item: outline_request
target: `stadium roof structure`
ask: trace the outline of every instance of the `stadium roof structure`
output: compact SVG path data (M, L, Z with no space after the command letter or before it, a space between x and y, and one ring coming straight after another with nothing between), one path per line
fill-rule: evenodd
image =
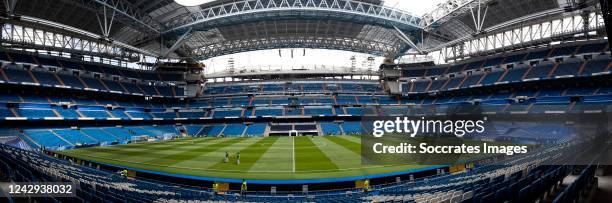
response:
M571 36L578 33L586 33L590 31L600 30L599 34L605 34L605 26L598 0L571 1L555 0L448 0L446 2L435 6L433 10L421 16L421 26L424 31L423 42L418 46L425 52L450 48L453 53L444 58L459 58L467 55L505 48L514 48L531 46L533 44L551 42L556 36Z
M353 51L377 55L394 56L411 48L411 41L418 42L420 31L420 18L404 11L384 6L381 0L219 0L192 7L182 6L171 0L64 0L53 1L43 0L20 1L16 0L9 0L2 3L7 9L13 6L14 10L6 12L21 16L26 16L58 23L93 33L99 33L110 40L153 53L162 58L188 57L202 59L223 55L248 51L279 48L316 48Z
M138 59L135 53L162 58L180 58L203 59L224 55L249 51L283 48L310 48L343 50L396 58L407 53L425 53L453 46L486 34L561 17L567 15L568 4L558 0L450 0L438 5L430 12L422 16L416 16L401 10L385 6L382 0L217 0L197 6L183 7L172 0L6 0L0 2L4 9L1 14L4 24L3 33L12 33L2 38L7 42L22 44L31 40L38 47L46 46L58 51L79 51L85 54L119 58L134 61ZM22 28L13 25L22 26L36 31L30 37L15 30ZM80 35L65 37L76 31ZM596 0L585 0L588 6ZM49 35L48 30L54 31Z

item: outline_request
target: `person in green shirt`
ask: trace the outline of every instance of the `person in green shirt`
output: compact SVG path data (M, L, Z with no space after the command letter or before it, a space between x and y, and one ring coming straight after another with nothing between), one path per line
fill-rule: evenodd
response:
M241 195L245 192L247 191L247 183L245 179L243 179L242 182L241 189L240 194L241 192Z
M369 179L366 179L364 182L363 188L364 192L366 192L370 191L371 187L370 189L370 183Z
M213 185L213 191L215 194L218 193L218 188L219 186L217 182L214 182Z

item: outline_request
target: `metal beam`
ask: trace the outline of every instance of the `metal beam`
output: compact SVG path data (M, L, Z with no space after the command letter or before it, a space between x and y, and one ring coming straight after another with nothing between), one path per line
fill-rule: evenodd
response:
M55 22L28 16L21 16L20 21L14 21L16 22L11 21L6 24L13 24L11 23L20 24L23 20L23 22L27 22L35 25L37 24L52 27L56 29L66 31L66 33L74 33L75 36L82 36L80 37L72 37L75 38L85 38L84 39L89 38L92 42L99 39L104 37L103 36L86 31L73 27ZM117 48L121 48L116 50L131 51L136 52L145 55L154 57L158 57L160 53L156 53L138 48L127 44L116 41L113 41L109 43ZM21 26L27 26L26 24Z
M211 7L204 8L199 11L178 16L167 22L165 26L170 28L163 32L164 34L198 25L210 25L212 21L229 21L234 18L239 19L245 19L262 18L261 13L270 12L276 13L280 16L294 16L298 15L302 17L309 15L321 18L348 18L356 21L360 19L365 22L383 24L387 27L397 26L410 27L415 29L419 29L419 18L407 12L393 8L368 3L360 1L348 0L333 0L332 5L328 4L326 0L313 0L309 1L305 4L300 0L271 0L267 1L259 0L243 0L241 1L231 2ZM245 18L248 16L253 16L250 18Z
M397 37L406 43L415 50L419 53L423 53L423 52L409 37L405 35L406 34L399 29L400 28L395 27L394 28L396 32Z
M285 48L307 48L326 49L350 51L375 55L397 57L403 46L400 44L387 44L379 42L357 39L320 37L322 38L308 36L291 36L293 37L279 38L270 38L242 40L227 41L198 48L192 51L191 55L198 59L206 59L219 56L250 51Z
M605 25L603 16L597 12L588 12L589 17L585 23L583 16L585 14L581 12L577 12L570 15L557 16L556 18L550 18L534 24L519 26L510 26L505 29L501 29L494 32L485 29L487 34L481 35L468 36L446 44L442 44L444 53L450 51L445 59L449 60L486 53L492 53L524 47L546 44L561 39L577 39L576 34L588 33L595 30L599 36L604 35ZM581 36L587 38L590 36ZM583 26L586 24L590 26Z
M124 18L118 19L127 24L131 24L140 29L148 33L152 32L159 35L161 28L162 30L162 25L147 14L141 11L135 6L129 2L125 0L79 0L83 5L94 10L98 12L103 11L102 7L108 8L121 15Z
M6 13L10 16L14 15L14 11L16 4L17 0L4 0L5 9Z
M452 19L458 16L460 16L470 11L471 8L477 7L482 4L487 4L490 0L448 0L445 2L437 5L432 11L421 16L420 26L426 30L431 30L438 26L443 24Z
M162 58L164 58L168 57L168 55L176 50L179 46L183 44L190 35L193 29L191 28L185 32L167 51L163 52Z

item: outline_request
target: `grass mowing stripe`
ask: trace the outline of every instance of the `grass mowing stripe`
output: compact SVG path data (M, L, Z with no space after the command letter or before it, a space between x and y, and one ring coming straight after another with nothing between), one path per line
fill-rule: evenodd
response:
M360 155L350 150L342 145L321 137L321 138L312 139L312 142L316 144L329 159L337 166L341 169L352 168L360 168L361 166Z
M192 159L196 157L201 156L206 154L231 145L242 141L247 139L241 138L234 138L232 139L227 139L215 144L209 146L198 148L193 149L185 151L175 154L168 155L148 162L146 162L150 164L163 165L173 165L183 161Z
M326 139L335 143L345 148L354 152L359 155L361 155L361 145L357 143L344 139L334 136L325 136Z
M349 141L354 142L358 144L362 143L361 142L361 136L357 136L351 135L349 136L337 136L337 137L348 140Z
M260 158L248 171L255 172L268 171L272 170L277 171L292 171L292 143L290 138L286 137L278 137L277 140Z
M104 147L88 148L81 151L90 153L92 152L96 153L97 152L112 154L119 156L123 159L127 157L133 157L146 155L154 151L161 151L177 149L182 147L186 142L162 142L166 145L160 145L158 142L156 146L152 145L148 145L140 146L141 150L134 151L130 150L125 150L128 149L124 147L118 148L120 147ZM211 139L200 139L193 142L195 144L203 143ZM128 144L124 146L129 146Z
M139 148L145 146L148 148L154 147L163 146L170 144L174 144L185 143L189 142L193 140L197 140L196 138L188 137L186 138L177 139L171 140L152 142L140 142L123 145L116 145L112 146L113 148L122 149L126 149Z
M312 142L310 137L295 137L295 153L296 171L331 170L337 170L338 168L316 145Z
M262 139L255 143L240 151L241 159L240 158L241 165L236 165L235 155L230 157L229 163L224 163L223 160L214 165L210 167L211 169L224 170L249 170L268 150L278 139L278 137L273 137L267 138Z

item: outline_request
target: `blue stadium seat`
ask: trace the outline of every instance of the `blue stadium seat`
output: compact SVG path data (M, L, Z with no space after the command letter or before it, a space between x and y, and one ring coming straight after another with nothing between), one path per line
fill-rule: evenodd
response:
M336 96L336 103L339 105L345 105L352 104L356 104L356 101L354 96L347 96L340 95Z
M338 124L337 123L327 122L324 122L320 123L323 133L323 134L328 135L341 135L342 133Z
M196 119L200 118L205 117L205 115L203 111L188 111L184 112L179 112L179 117L182 118L187 118Z
M283 114L283 109L281 108L258 108L256 109L255 110L255 116L282 116Z
M36 64L36 63L31 55L16 53L9 53L10 57L12 58L14 62L21 63L25 63Z
M120 85L118 82L109 80L102 80L102 81L110 91L122 92L126 92L125 91Z
M401 91L401 92L406 93L411 92L412 90L412 88L413 82L410 82L406 83L401 83L399 84Z
M319 92L323 91L323 84L318 84L306 83L308 84L303 84L303 91L308 92Z
M430 80L418 80L413 83L413 87L412 92L422 93L425 92L431 82Z
M124 112L133 118L137 118L150 119L152 118L150 114L141 110L132 109L128 109Z
M249 125L246 131L245 130L245 135L248 136L262 136L265 132L265 130L267 126L267 124L258 123L254 123L254 124Z
M582 64L582 62L578 60L574 60L576 61L567 61L559 64L553 74L553 76L573 76L578 75L578 73Z
M161 96L157 91L154 86L146 85L139 85L142 90L143 90L145 95L157 96Z
M478 69L482 67L484 63L484 61L475 61L470 63L469 63L466 65L464 70L466 71L469 70L473 70Z
M364 109L360 107L349 107L345 108L347 113L347 114L351 115L355 115L360 116L365 114Z
M71 75L58 74L58 75L62 81L63 81L64 85L69 86L73 88L81 88L81 89L85 88L85 87L81 81L75 76Z
M160 81L161 80L158 75L157 72L150 72L140 71L139 74L143 80L158 81Z
M29 75L28 71L21 69L4 69L4 72L8 79L13 82L21 82L34 83L34 82L33 78Z
M132 134L131 133L124 129L119 127L107 127L101 129L103 130L109 134L122 140L128 141L131 140L131 136L137 136Z
M55 109L64 119L78 119L80 117L76 111L72 108L69 108L65 109L60 107Z
M361 134L362 132L362 130L361 123L357 121L349 121L342 123L342 129L343 129L345 134Z
M97 79L86 77L81 77L81 78L88 88L90 88L100 90L107 91L107 90L104 86L99 79Z
M448 78L436 78L436 80L433 80L428 90L427 90L428 92L433 91L440 91L444 85L448 82Z
M205 130L204 130L207 136L215 137L221 134L225 127L225 125L213 125L211 126L207 126Z
M106 112L108 111L102 110L80 110L79 108L79 112L84 116L90 118L101 119L105 119L110 117L110 115Z
M0 120L4 119L6 117L15 117L15 116L12 111L11 111L8 109L4 107L0 107Z
M54 147L73 146L60 138L48 130L24 130L24 132L28 137L32 138L33 141L42 146L47 147Z
M506 74L502 80L500 81L513 82L517 82L522 80L529 67L527 66L521 65L523 66L518 66L508 70Z
M23 102L28 103L49 103L49 101L47 97L36 95L22 94L21 97L23 98Z
M10 94L0 93L0 102L7 103L11 102L18 103L22 102L22 100L19 95L15 94Z
M285 116L298 116L302 115L302 111L301 108L286 108L285 111Z
M137 85L136 85L132 83L124 82L119 83L129 92L126 93L139 94L144 94Z
M465 80L465 76L463 75L455 75L455 77L451 78L450 79L446 84L443 89L439 89L442 90L450 90L459 88L459 85Z
M593 87L571 87L567 89L565 93L565 96L584 96L593 95L594 93L597 89Z
M200 132L203 128L203 126L201 125L185 125L184 127L186 131L187 134L191 136L198 136Z
M155 86L155 87L159 92L161 96L171 97L175 96L174 95L172 91L172 87L168 86Z
M26 117L29 119L43 119L49 117L58 117L51 109L43 107L39 108L33 107L35 108L18 108L17 113L22 117Z
M79 130L69 129L56 129L52 131L54 132L59 136L60 136L71 143L76 145L81 144L95 144L100 142L86 135L81 133Z
M435 68L427 69L425 77L426 75L426 77L433 76L439 76L443 74L445 73L443 72L445 72L447 68L445 67L438 68L434 67Z
M445 73L447 74L452 73L457 73L463 71L466 66L466 64L457 64L459 65L454 65L448 68Z
M528 54L523 53L522 54L518 54L507 56L505 61L503 62L507 64L520 62L524 60L526 55Z
M500 65L504 58L504 57L499 56L501 57L488 58L484 64L483 67L494 67Z
M138 71L130 69L123 69L119 71L118 71L120 75L124 75L123 76L132 78L139 79L141 78L140 73L139 75Z
M125 113L125 109L120 108L116 108L108 112L113 116L113 117L127 120L131 118Z
M330 107L305 107L304 109L304 113L305 115L318 116L333 116L332 108Z
M548 78L548 76L551 72L555 65L554 63L544 63L543 61L543 63L533 66L525 77L525 79L535 79L533 78L541 79Z
M596 53L600 52L606 47L606 43L596 43L594 44L590 44L579 46L581 47L577 50L577 54L592 53Z
M585 67L581 74L581 75L585 75L587 76L592 74L597 73L603 72L610 67L610 59L595 59L586 62Z
M547 49L548 50L543 50L534 52L530 52L525 60L529 61L532 60L538 59L541 60L548 56L548 53L551 51Z
M487 72L480 82L481 85L492 85L500 80L500 78L505 72L505 70L495 69L494 68L491 72Z
M61 84L56 78L54 74L55 73L45 72L32 71L32 74L38 79L39 83L52 86L57 85L61 85Z
M410 69L406 70L402 70L402 77L424 77L427 70L428 69Z
M241 117L242 115L242 109L215 109L214 112L213 117L216 118L237 117Z
M576 50L577 47L575 46L567 46L565 47L559 47L554 49L550 55L553 56L568 56L573 55L573 54Z
M228 137L233 137L242 136L244 131L246 127L244 124L227 124L224 130L223 131L223 135L227 136Z
M105 73L101 68L101 67L94 65L85 63L81 63L81 65L85 71L101 73Z
M174 111L170 112L151 112L151 113L155 118L172 119L177 118L177 116L176 112L172 112Z
M473 85L477 85L478 82L482 79L484 75L479 73L473 73L467 77L468 78L464 80L460 87L461 88L468 88Z

